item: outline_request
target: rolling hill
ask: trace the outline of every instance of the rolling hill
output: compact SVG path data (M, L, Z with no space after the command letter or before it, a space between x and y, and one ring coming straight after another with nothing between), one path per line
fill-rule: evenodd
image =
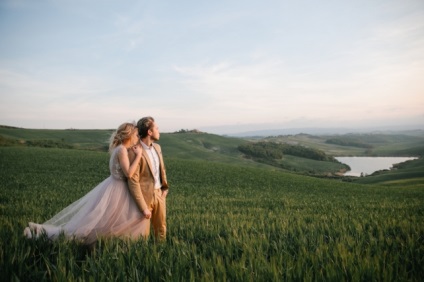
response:
M283 154L282 158L270 161L246 155L240 151L239 147L260 141L293 146L299 146L321 151L330 156L420 156L424 155L424 136L419 135L381 134L355 134L316 136L304 134L281 136L274 136L258 139L240 138L224 136L195 131L185 131L173 133L162 133L160 141L167 158L177 159L194 160L260 167L276 170L288 171L300 174L324 177L339 177L337 173L345 168L340 163L321 161L289 154ZM65 148L106 151L112 130L82 130L74 129L64 130L26 129L0 126L0 146L28 146ZM364 183L375 183L384 182L388 179L401 179L414 178L424 182L424 165L421 161L417 160L413 166L406 166L396 170L384 172L385 176L369 176L368 180L358 179ZM346 178L350 181L357 179Z

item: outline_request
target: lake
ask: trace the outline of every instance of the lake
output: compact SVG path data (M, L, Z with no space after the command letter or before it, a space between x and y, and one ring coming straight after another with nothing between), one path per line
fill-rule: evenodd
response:
M343 174L346 176L355 176L359 177L362 173L366 175L369 175L376 171L381 170L388 169L392 168L393 164L404 162L409 160L418 159L415 157L334 157L340 162L346 164L350 166L351 170Z

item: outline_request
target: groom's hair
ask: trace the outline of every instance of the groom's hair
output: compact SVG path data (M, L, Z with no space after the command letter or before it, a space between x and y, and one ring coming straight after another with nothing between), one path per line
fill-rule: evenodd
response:
M154 121L153 117L147 116L149 117L144 117L140 119L137 123L138 133L139 131L139 136L142 138L146 137L148 134L148 130L151 129L152 125L153 125Z

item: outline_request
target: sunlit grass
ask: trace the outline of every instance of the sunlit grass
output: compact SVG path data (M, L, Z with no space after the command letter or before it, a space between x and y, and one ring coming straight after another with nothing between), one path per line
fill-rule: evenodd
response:
M395 187L382 187L333 181L256 168L209 162L166 158L168 176L171 188L168 200L168 236L166 242L113 240L99 241L93 249L62 239L52 242L45 240L25 240L21 233L28 221L43 222L68 204L82 196L108 175L108 157L107 153L53 149L0 147L0 239L0 269L6 280L83 280L102 281L107 280L164 281L314 281L371 281L420 281L424 274L424 192L421 186Z

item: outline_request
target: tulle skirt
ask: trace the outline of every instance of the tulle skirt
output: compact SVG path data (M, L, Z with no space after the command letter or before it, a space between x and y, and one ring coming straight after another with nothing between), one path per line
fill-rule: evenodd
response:
M119 180L110 176L98 185L87 194L64 209L43 224L29 223L29 227L25 228L24 235L29 238L40 236L44 232L49 238L54 239L63 234L69 238L82 240L85 244L90 244L96 241L100 237L104 238L111 237L125 237L136 239L143 237L147 237L149 233L150 223L148 219L146 219L138 208L128 189L125 181Z

